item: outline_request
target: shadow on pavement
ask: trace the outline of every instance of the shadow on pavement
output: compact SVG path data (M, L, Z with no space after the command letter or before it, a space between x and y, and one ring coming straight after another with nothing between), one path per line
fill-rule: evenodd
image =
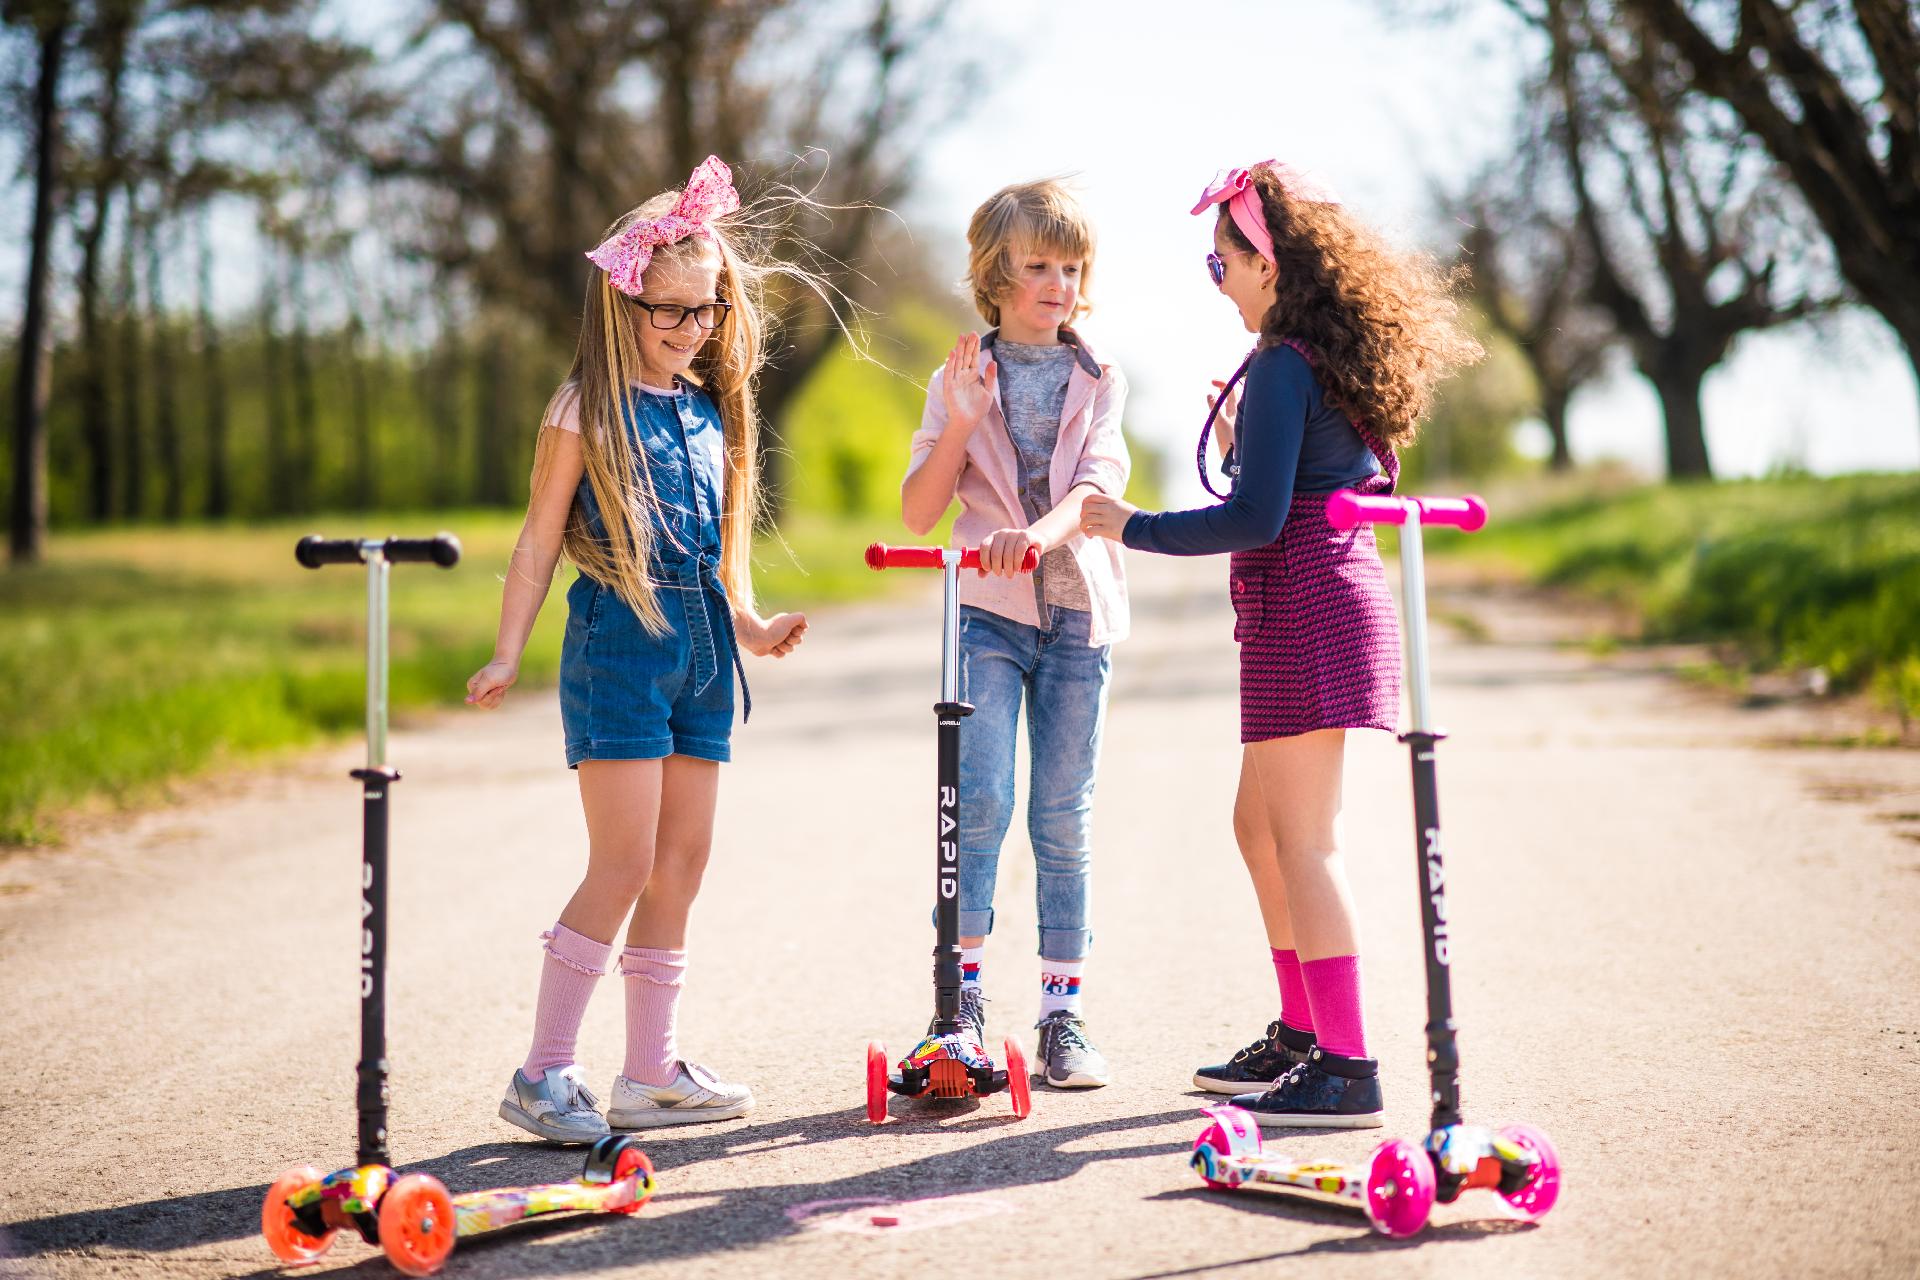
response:
M1038 1128L1001 1113L956 1129L963 1133L993 1132L993 1137L897 1164L816 1182L731 1187L675 1193L671 1171L765 1147L782 1151L858 1139L873 1132L862 1106L801 1117L693 1133L658 1132L640 1135L661 1177L655 1200L632 1219L603 1215L568 1215L534 1221L462 1242L455 1256L485 1255L485 1275L515 1277L587 1271L619 1263L683 1258L752 1247L805 1230L790 1211L830 1201L886 1201L1008 1189L1066 1179L1093 1162L1174 1153L1187 1145L1183 1139L1102 1150L1062 1150L1084 1139L1123 1130L1153 1128L1192 1116L1187 1108L1055 1128ZM265 1183L25 1221L8 1226L16 1256L93 1248L158 1253L256 1237ZM454 1192L564 1180L579 1173L582 1151L508 1140L465 1148L431 1160L404 1162L401 1171L432 1173ZM344 1274L393 1274L383 1256L354 1238L340 1242L348 1256L363 1254ZM966 1110L896 1111L894 1134L924 1118L929 1140L946 1131L930 1121L968 1115ZM543 1247L517 1255L508 1242L538 1238ZM677 1196L696 1206L672 1212ZM280 1274L279 1267L263 1265L256 1275Z

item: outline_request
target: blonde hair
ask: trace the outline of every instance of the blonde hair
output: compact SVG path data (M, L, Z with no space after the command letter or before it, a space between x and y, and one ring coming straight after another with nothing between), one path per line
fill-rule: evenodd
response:
M582 503L575 501L563 536L563 552L580 572L610 587L656 635L668 627L648 568L656 551L659 501L645 454L625 428L630 385L641 381L638 309L624 304L604 269L592 265L576 352L568 376L550 400L542 422L552 424L564 398L576 394L585 474L605 526L603 538L591 533ZM737 214L715 221L710 239L695 235L655 250L652 262L685 261L715 250L720 260L718 295L732 306L695 357L690 371L719 408L724 438L721 581L733 605L750 609L754 603L751 568L752 538L762 513L755 380L763 362L766 331L764 280L774 270L811 278L810 274L764 261L752 248L754 222ZM672 190L655 196L617 219L601 239L615 235L640 218L657 218L671 211L681 193ZM537 493L551 458L550 432L560 429L548 424L537 447L531 488Z
M970 220L967 235L970 252L968 281L977 310L991 326L1000 324L1000 300L1013 287L1015 251L1051 249L1082 262L1078 299L1069 324L1092 309L1088 296L1095 246L1095 234L1090 220L1071 191L1058 178L1008 185L979 206Z

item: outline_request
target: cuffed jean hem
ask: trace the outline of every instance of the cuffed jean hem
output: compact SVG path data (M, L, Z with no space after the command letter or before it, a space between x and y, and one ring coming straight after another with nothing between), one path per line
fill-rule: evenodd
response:
M1039 933L1039 955L1045 959L1064 961L1076 961L1085 959L1089 953L1093 936L1091 930L1079 929L1043 929Z

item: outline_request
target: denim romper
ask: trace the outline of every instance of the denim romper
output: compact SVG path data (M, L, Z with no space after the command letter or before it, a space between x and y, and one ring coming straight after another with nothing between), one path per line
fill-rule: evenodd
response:
M706 392L683 387L679 395L669 396L632 389L622 417L636 451L644 451L659 503L650 571L669 630L653 636L615 591L582 573L567 592L569 609L560 666L560 699L568 767L590 759L654 759L676 754L721 762L729 761L734 705L733 676L738 672L745 711L751 709L728 601L719 573L722 540L719 522L725 458L723 426L716 406ZM591 533L604 538L604 522L588 481L583 477L576 495Z

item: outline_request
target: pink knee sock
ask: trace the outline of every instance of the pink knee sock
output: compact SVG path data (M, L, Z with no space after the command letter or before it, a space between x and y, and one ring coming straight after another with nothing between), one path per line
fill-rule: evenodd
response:
M1355 954L1302 961L1300 967L1318 1043L1328 1053L1351 1057L1366 1057L1366 1048L1363 1027L1359 966Z
M1314 1031L1314 1023L1297 953L1294 949L1270 948L1272 961L1278 980L1281 998L1281 1021L1291 1028L1301 1031Z
M634 1081L658 1087L670 1084L677 1077L680 1061L677 1049L675 1026L678 1001L683 987L687 963L685 950L626 946L621 961L626 997L627 1045L623 1074Z
M588 1002L598 978L605 973L612 943L598 942L557 923L551 932L544 934L545 955L537 1005L533 1043L522 1069L530 1079L538 1080L547 1068L573 1064L578 1031Z

